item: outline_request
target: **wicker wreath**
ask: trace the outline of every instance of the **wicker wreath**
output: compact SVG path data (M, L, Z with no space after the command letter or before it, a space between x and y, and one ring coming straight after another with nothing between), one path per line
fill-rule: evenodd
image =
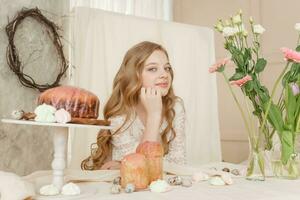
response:
M41 92L47 89L55 87L59 85L60 80L65 73L68 68L68 64L65 58L63 51L63 46L60 39L62 37L58 33L59 29L57 25L52 22L45 17L37 7L32 9L23 9L19 12L17 14L13 20L6 25L6 33L8 37L9 45L8 43L6 55L7 62L11 70L18 76L19 80L23 86L37 89ZM58 75L56 79L53 83L49 84L48 83L44 84L40 84L36 83L34 79L28 75L23 72L23 68L19 58L18 52L14 43L14 38L17 28L23 21L26 17L30 17L34 19L38 22L44 25L49 33L49 36L53 42L56 49L61 62L60 70Z

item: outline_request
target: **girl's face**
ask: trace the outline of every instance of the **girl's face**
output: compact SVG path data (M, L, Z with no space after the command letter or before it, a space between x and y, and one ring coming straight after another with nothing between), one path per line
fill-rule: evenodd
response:
M167 95L168 92L171 86L172 79L171 76L171 66L166 55L163 51L157 50L151 54L145 62L144 67L142 73L142 83L143 87L148 88L156 88L160 90L162 95L163 96Z

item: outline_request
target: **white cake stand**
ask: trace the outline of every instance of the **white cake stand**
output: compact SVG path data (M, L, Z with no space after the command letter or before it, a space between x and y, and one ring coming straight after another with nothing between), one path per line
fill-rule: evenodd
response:
M71 128L88 128L107 129L111 129L114 127L110 126L89 125L79 124L73 124L69 123L65 124L59 123L46 123L31 121L23 120L5 119L0 120L4 123L18 124L23 125L30 125L47 126L54 127L55 131L53 136L54 154L54 158L52 162L52 169L53 173L52 178L52 184L54 184L60 191L64 183L64 170L66 167L66 157L68 138L68 129Z

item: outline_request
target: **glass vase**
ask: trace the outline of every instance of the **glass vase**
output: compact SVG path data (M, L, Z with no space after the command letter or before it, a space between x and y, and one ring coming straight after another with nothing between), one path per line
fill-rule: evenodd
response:
M274 138L274 144L272 150L272 161L271 159L272 166L272 171L274 176L278 178L289 179L298 179L300 175L300 164L299 155L294 146L294 153L291 154L286 164L283 163L281 157L281 152L282 152L281 148L280 139L279 141L277 134Z
M258 181L264 181L265 179L265 169L264 152L261 150L250 148L248 163L247 170L246 178L247 180Z

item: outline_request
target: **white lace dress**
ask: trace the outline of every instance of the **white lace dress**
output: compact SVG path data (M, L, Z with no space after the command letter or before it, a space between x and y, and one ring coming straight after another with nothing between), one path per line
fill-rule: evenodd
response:
M121 160L126 155L130 153L134 153L141 140L145 127L137 115L136 115L126 124L118 134L113 135L112 140L111 142L113 146L112 153L112 160ZM164 157L167 161L171 163L182 164L182 165L186 163L186 158L185 135L185 114L184 105L182 100L177 100L174 107L175 113L175 117L173 122L173 126L176 133L175 139L170 142L169 148L169 152ZM124 116L119 116L111 119L111 124L114 128L110 131L113 134L121 127L124 122L125 118ZM160 127L160 133L165 129L168 123L165 120ZM170 132L167 137L170 138Z

